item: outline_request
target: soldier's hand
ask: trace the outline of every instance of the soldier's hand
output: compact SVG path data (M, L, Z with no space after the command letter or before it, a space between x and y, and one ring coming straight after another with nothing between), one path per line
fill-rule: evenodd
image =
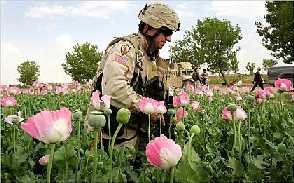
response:
M161 122L164 126L165 124L164 118L163 114L156 113L152 113L150 119L151 117L151 122L154 123L160 122L159 121L161 118Z
M152 113L150 117L151 119L151 121L152 123L156 123L159 119L159 114L157 113Z

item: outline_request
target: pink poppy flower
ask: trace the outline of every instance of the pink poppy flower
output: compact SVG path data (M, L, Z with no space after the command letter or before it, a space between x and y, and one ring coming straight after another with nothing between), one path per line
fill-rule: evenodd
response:
M140 111L146 114L148 114L155 113L156 111L156 102L158 102L153 99L147 97L143 97L139 102L138 106L139 106Z
M242 99L241 95L238 93L237 92L236 99L237 101L241 101Z
M189 95L185 92L183 91L178 94L178 95L181 105L185 105L189 103Z
M105 95L101 97L102 102L103 100L104 106L104 107L108 109L109 107L110 109L110 104L111 96Z
M56 89L56 91L55 91L57 94L62 93L66 93L67 89L67 87L65 86L57 86Z
M205 95L210 98L213 97L213 92L210 90L205 90L203 91L204 95Z
M96 91L92 93L91 102L91 104L95 107L93 108L99 109L100 107L101 100L100 99L100 93L97 89Z
M164 105L164 101L158 101L157 104L156 109L157 113L163 114L167 112L166 106Z
M194 94L199 95L201 95L202 97L203 93L202 88L195 88L194 93Z
M8 86L6 85L0 85L0 92L2 93L7 92L8 88Z
M1 105L4 106L16 106L17 102L14 98L9 96L6 96L2 98L0 102Z
M14 86L13 87L9 87L8 89L8 93L11 94L15 95L20 93L21 91L18 87Z
M292 85L291 80L285 79L279 79L277 80L276 80L274 84L275 84L275 87L282 91L287 91L291 90Z
M81 86L80 85L79 81L75 81L74 79L73 84L73 85L77 86Z
M28 119L25 123L21 123L21 127L23 130L34 138L47 144L52 143L61 142L59 141L64 141L69 137L72 130L71 113L71 111L64 107L59 110L55 111L43 111L29 118Z
M45 155L41 157L38 162L39 162L40 165L46 166L48 164L50 155Z
M235 119L238 120L245 120L247 118L247 114L246 113L242 108L243 107L238 106L235 112L234 113Z
M193 101L191 104L191 106L194 112L195 110L196 112L201 111L201 107L199 102L197 101Z
M227 121L230 120L232 120L232 116L231 111L229 111L227 107L225 107L222 112L222 118Z
M53 89L53 85L49 84L47 86L47 90L50 91L54 90Z
M265 90L259 89L257 90L255 95L256 99L266 99L267 94Z
M256 101L259 105L260 104L266 100L259 98L257 98Z
M187 91L195 92L194 91L194 85L190 83L188 83L185 87Z
M224 108L222 112L222 116L224 120L229 121L227 120L232 120L232 115L233 115L234 115L234 119L237 120L245 120L247 118L247 114L246 113L242 108L243 107L237 106L236 111L233 112L233 114L232 113L227 107Z
M176 120L177 122L181 120L188 115L188 114L183 107L181 107L177 109L176 114Z
M216 91L220 91L220 87L218 85L214 85L212 88L212 90L218 92Z
M237 92L239 90L237 86L233 85L230 85L228 88L229 91L233 92Z
M273 87L265 87L264 90L266 94L267 97L269 98L273 98L274 96L273 92L274 93Z
M161 137L156 137L155 139L150 141L147 145L146 150L146 154L148 162L152 165L158 168L163 169L169 169L172 167L176 166L182 155L182 151L180 146L173 141L174 140L169 139L163 135L159 136Z
M180 105L181 104L180 99L178 96L174 96L173 99L173 106L176 107Z
M100 98L100 93L97 89L96 91L92 93L91 102L92 106L93 105L95 109L100 110L106 109L110 108L110 104L111 96L105 95Z

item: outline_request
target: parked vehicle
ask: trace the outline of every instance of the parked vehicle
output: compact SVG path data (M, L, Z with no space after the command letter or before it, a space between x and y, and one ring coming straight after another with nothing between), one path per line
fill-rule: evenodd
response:
M179 88L186 84L185 83L189 81L193 81L192 78L193 71L192 64L189 62L178 62L180 63L175 63L171 64L169 68L168 79L169 86L172 86L178 88Z
M279 78L284 79L288 79L292 81L293 84L294 82L294 65L290 65L292 66L275 66L268 69L267 75L269 80L269 84L274 84L274 81Z

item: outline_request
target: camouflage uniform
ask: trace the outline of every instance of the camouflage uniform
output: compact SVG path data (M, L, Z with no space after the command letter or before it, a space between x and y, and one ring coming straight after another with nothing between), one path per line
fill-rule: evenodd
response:
M159 57L159 52L152 53L148 53L148 44L145 36L140 33L136 33L127 36L114 39L107 47L101 62L98 68L96 77L94 78L94 82L96 85L94 90L98 90L102 91L102 95L107 95L111 96L111 108L113 112L111 116L111 133L113 134L116 128L115 116L119 108L127 108L131 110L132 114L130 122L127 127L120 131L117 140L120 144L126 141L128 145L142 144L142 138L147 137L146 128L148 121L147 116L139 112L138 105L139 100L144 96L159 100L165 100L168 91L167 76L168 63ZM166 5L157 4L146 6L141 10L138 16L140 20L155 28L159 28L164 25L165 26L172 30L177 30L179 25L178 23L178 19L174 11L169 9ZM157 16L168 17L170 21L164 20L166 22ZM107 135L105 133L103 137L107 139Z

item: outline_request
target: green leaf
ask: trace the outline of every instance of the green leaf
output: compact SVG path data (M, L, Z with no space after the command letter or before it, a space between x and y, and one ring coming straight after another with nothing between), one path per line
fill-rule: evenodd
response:
M264 163L263 158L265 158L261 155L257 155L257 158L253 160L253 164L259 169L263 169L263 166L262 166Z
M187 160L191 168L195 171L197 171L198 165L201 160L200 159L198 155L195 151L192 146L190 148L188 143L184 145L183 156L186 156L184 157L188 159Z
M64 161L65 159L65 150L64 146L62 146L56 150L54 154L54 161Z
M242 168L239 160L234 159L236 158L230 157L229 156L229 160L228 167L233 169L233 175L238 176L240 176L242 172Z

